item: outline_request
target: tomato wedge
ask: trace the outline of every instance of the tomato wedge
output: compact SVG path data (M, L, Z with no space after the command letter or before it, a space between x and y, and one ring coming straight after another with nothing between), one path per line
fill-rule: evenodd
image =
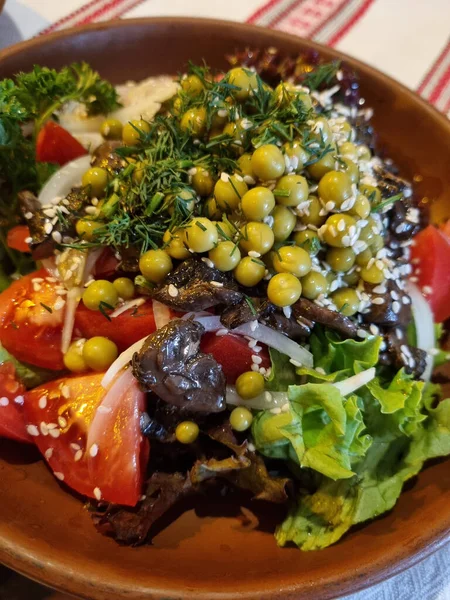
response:
M83 337L104 336L115 342L120 351L124 351L130 346L147 335L153 333L156 329L155 320L153 310L153 305L151 300L147 300L144 304L138 307L134 307L115 317L111 317L109 321L101 312L89 310L81 302L76 312L75 321L75 329L80 332Z
M23 406L25 387L17 380L14 365L10 362L6 362L0 365L0 437L6 437L21 442L29 443L33 441L26 431L22 405Z
M37 137L36 150L36 158L38 162L46 162L55 163L61 166L88 153L86 149L65 129L53 121L48 121L41 129Z
M119 261L114 255L113 251L109 248L105 248L97 260L95 264L94 275L95 279L107 279L111 278L115 276L117 272L117 266L119 265Z
M210 353L221 366L226 377L227 383L231 384L235 382L238 376L247 371L251 370L253 363L252 356L258 355L261 359L259 366L266 369L270 367L271 363L267 348L259 346L261 349L258 353L253 349L248 346L248 341L244 338L236 335L230 334L218 336L214 333L208 333L203 336L201 343L201 350L205 353Z
M418 286L424 290L431 307L436 322L441 322L450 317L450 239L432 224L415 236L411 255L415 270L415 274L418 279Z
M130 369L117 376L107 393L101 386L102 373L56 380L26 392L24 405L27 429L57 478L79 493L89 497L125 505L134 506L139 499L142 490L143 474L148 458L148 443L142 439L139 426L140 413L144 408L145 395L140 390Z
M24 225L17 225L9 230L7 234L7 245L11 248L20 252L29 253L30 249L29 245L25 240L30 237L30 231L28 226Z
M60 348L64 308L61 304L61 297L56 294L57 284L47 280L48 274L44 268L13 282L0 296L0 341L8 351L20 361L48 369L59 370L64 369L63 358Z

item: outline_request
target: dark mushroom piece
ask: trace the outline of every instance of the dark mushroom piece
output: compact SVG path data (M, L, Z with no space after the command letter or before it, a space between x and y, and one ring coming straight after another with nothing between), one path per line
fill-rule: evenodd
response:
M219 305L233 305L237 303L243 298L243 294L238 291L236 283L230 276L211 267L201 260L190 259L183 262L166 278L163 285L155 289L147 289L142 291L155 299L177 310L186 311L201 311Z
M424 373L426 366L426 352L418 348L408 345L405 340L406 336L403 330L397 328L389 330L385 335L385 338L387 347L387 351L379 355L381 364L391 365L398 369L404 368L406 373L411 374L418 379ZM398 334L402 334L400 338Z
M121 141L109 141L103 143L97 147L93 154L91 161L91 165L94 167L100 167L107 170L114 175L123 169L128 163L116 153L116 149L123 145Z
M350 318L339 313L320 306L311 301L301 297L292 307L293 313L296 319L306 319L311 322L315 322L326 326L335 330L347 338L356 338L358 327Z
M200 323L190 320L177 319L170 322L147 338L141 350L133 355L132 366L134 375L144 389L153 392L166 403L193 412L204 413L216 413L225 410L225 394L226 384L225 377L220 366L212 356L199 352L200 343L204 328Z

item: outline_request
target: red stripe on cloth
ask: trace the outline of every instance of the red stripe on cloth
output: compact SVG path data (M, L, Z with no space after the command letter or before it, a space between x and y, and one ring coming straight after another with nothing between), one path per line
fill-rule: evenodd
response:
M422 93L434 75L441 65L445 58L448 52L450 52L450 40L429 70L424 77L421 82L418 88L418 93Z
M64 24L75 17L80 16L87 11L92 8L101 3L105 2L105 0L91 0L90 2L62 18L40 32L39 35L47 34L57 30L64 26Z
M294 10L300 5L306 1L307 0L296 0L272 20L267 26L270 27L276 27L276 26L279 22L285 18Z
M94 22L101 19L105 14L118 7L126 1L124 0L110 0L108 3L101 7L96 11L90 14L76 23L77 26L89 23Z
M132 9L146 1L147 0L136 0L130 4L125 8L124 9L117 12L114 16L114 18L118 18L121 17L127 13Z
M328 42L328 46L333 46L339 42L348 32L363 16L374 2L374 0L365 0L361 6L358 9L352 16L350 20L337 31L334 35Z
M282 0L271 0L268 2L253 13L246 21L248 23L253 24L259 20L265 14L274 7L282 2Z
M450 81L450 64L444 73L437 83L432 92L428 98L429 102L434 104L438 101L442 93Z
M331 13L327 19L317 26L314 30L310 32L309 37L312 39L326 26L343 10L345 9L352 0L345 0L344 4L342 4L336 8L336 10Z

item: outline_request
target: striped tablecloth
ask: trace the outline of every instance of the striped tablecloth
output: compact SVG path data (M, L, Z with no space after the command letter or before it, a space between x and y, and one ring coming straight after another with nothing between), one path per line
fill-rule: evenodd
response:
M332 46L380 69L418 92L427 100L450 117L450 0L163 0L33 0L7 0L4 11L0 18L0 48L24 39L78 25L118 18L177 15L209 17L229 19L277 29L308 38ZM450 545L416 566L388 581L347 598L346 600L450 600ZM36 585L0 570L0 600L27 600L42 599L63 600L62 595L48 595Z

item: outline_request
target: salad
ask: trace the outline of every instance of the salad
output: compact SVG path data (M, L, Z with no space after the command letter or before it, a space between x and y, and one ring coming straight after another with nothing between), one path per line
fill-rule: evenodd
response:
M444 321L450 317L450 225L432 225L412 185L401 177L393 162L378 151L371 110L360 96L357 76L342 65L322 63L316 55L285 57L272 50L247 50L229 57L230 70L224 73L191 63L179 77L168 75L113 87L86 64L74 64L57 71L41 66L0 83L0 220L1 227L0 318L0 436L36 446L60 485L86 499L97 529L130 546L151 541L154 523L181 500L214 490L241 490L256 501L284 506L275 535L278 545L293 543L303 550L321 549L338 541L353 526L378 516L394 507L405 482L417 475L428 459L450 455L450 403L432 377L434 368L446 361Z

